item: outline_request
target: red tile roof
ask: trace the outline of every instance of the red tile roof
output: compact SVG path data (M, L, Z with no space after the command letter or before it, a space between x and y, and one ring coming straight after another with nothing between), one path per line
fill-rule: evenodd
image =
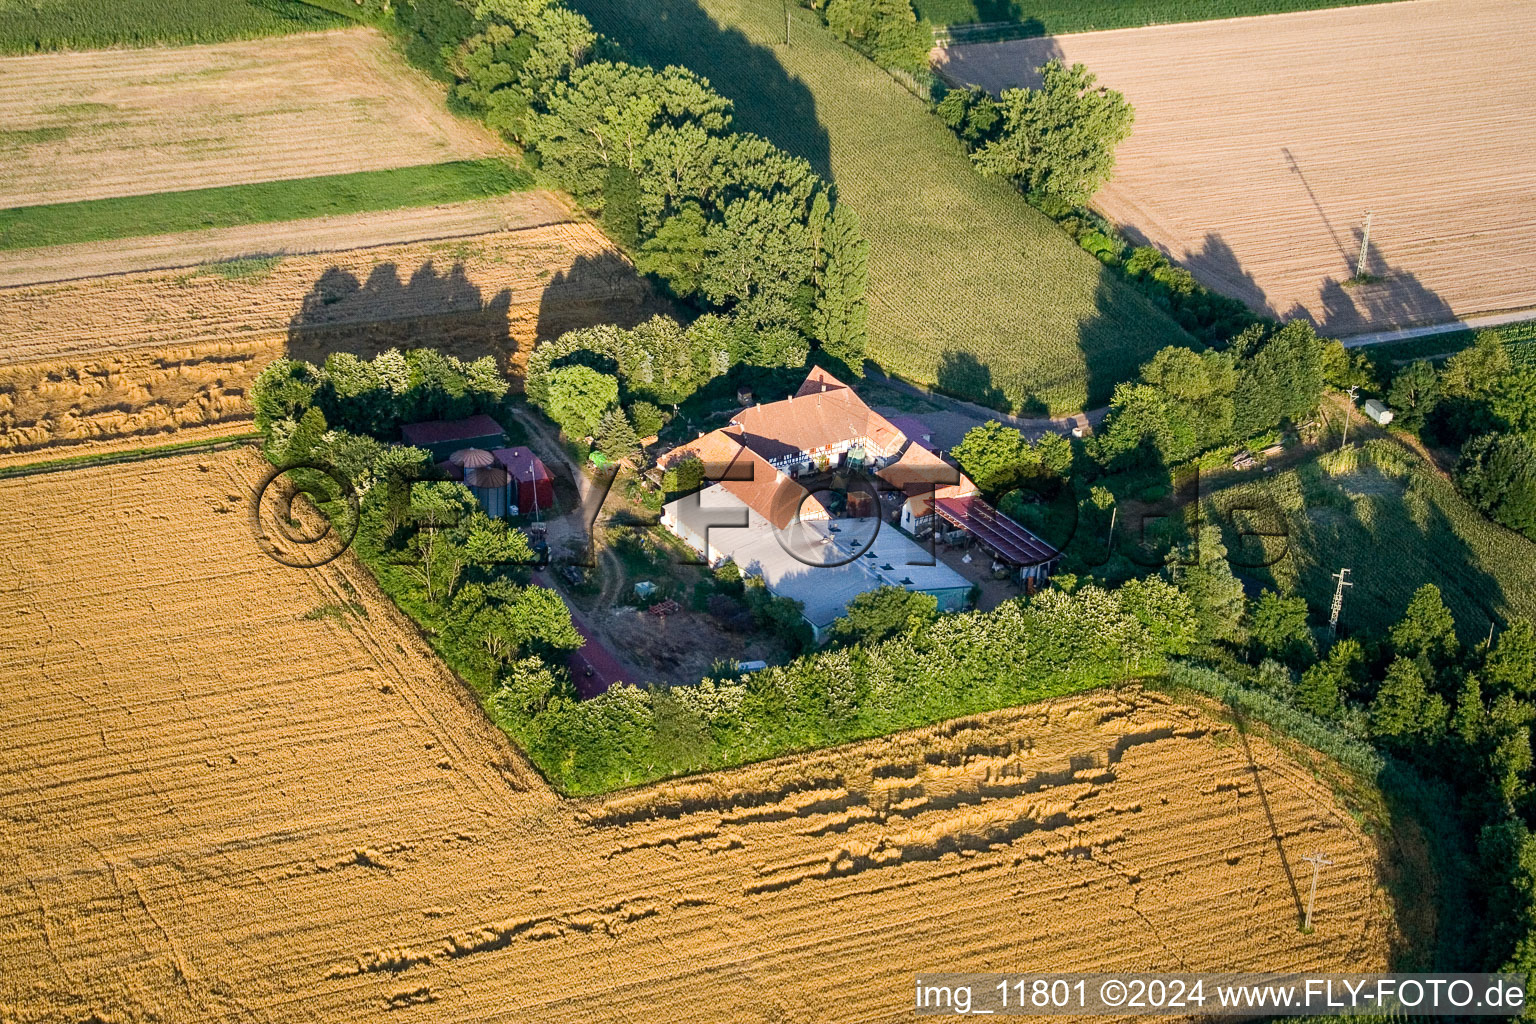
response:
M744 444L740 434L727 428L711 432L668 453L660 462L666 468L691 456L703 462L706 479L716 483L782 531L798 519L810 520L830 518L825 507L805 489Z
M877 455L892 455L905 441L904 435L886 419L868 407L852 389L817 367L812 370L793 397L777 402L750 407L739 412L732 423L740 428L743 442L764 458L775 459L830 446L860 438L867 440Z

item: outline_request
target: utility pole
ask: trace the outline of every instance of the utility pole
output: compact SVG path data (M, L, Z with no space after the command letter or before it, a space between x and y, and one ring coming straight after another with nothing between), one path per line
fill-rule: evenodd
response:
M1336 637L1338 622L1342 607L1344 592L1344 587L1354 585L1348 581L1347 577L1351 570L1347 568L1341 568L1339 572L1332 575L1338 580L1332 603L1330 622L1330 630Z
M1358 259L1355 277L1357 281L1364 279L1373 212L1368 210L1365 214L1365 221L1360 252Z
M1106 541L1107 546L1111 544L1118 511L1118 503L1112 509L1112 516Z
M1309 933L1312 929L1312 917L1320 866L1332 866L1333 862L1324 854L1317 853L1302 859L1313 864L1314 869L1304 923L1302 930Z
M790 13L788 5L788 0L782 0L783 11L785 24L784 46L790 45Z
M1359 388L1356 384L1349 387L1349 404L1346 408L1344 414L1344 424L1340 448L1341 452L1347 444L1347 434L1355 399Z

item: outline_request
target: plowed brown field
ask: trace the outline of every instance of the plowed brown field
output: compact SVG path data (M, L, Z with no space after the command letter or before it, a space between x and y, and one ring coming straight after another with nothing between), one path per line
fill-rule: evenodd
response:
M589 223L543 223L553 202L529 206L534 227L457 239L288 257L235 276L216 267L163 270L0 290L0 462L32 461L43 446L79 445L250 419L245 393L261 366L284 353L319 362L336 349L370 355L389 347L430 346L467 358L493 353L516 375L536 339L601 322L633 323L663 308L626 259Z
M361 28L212 45L78 52L0 58L0 208L427 164L505 152L507 148L479 124L453 116L444 109L441 87L407 66L380 33Z
M1321 781L1268 745L1155 694L1104 692L594 800L564 801L547 790L348 556L317 570L288 569L263 557L246 528L246 501L263 464L245 450L0 481L0 530L29 539L0 555L0 1019L22 1022L106 1020L851 1022L909 1019L913 973L933 969L1372 969L1385 963L1390 931L1374 845ZM1315 933L1299 932L1300 857L1319 849L1336 862L1321 878Z
M1536 305L1536 106L1536 63L1520 40L1536 39L1536 5L1524 0L1419 0L1411 2L956 47L934 54L945 74L995 90L1029 82L1034 68L1053 56L1084 63L1108 86L1122 91L1136 108L1135 134L1119 149L1117 174L1094 201L1101 212L1185 263L1201 281L1270 314L1305 315L1334 335L1347 335ZM1350 289L1366 210L1374 211L1367 271L1383 280Z

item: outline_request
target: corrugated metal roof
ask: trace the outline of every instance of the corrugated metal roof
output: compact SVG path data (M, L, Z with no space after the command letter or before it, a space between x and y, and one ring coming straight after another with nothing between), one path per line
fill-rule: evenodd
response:
M468 441L503 434L505 429L489 415L478 414L464 419L447 421L430 421L404 425L401 429L402 437L407 444L422 446L457 441Z

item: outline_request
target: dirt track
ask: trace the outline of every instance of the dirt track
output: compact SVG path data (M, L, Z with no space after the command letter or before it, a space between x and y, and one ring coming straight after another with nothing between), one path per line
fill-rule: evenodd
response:
M34 461L43 447L103 441L249 419L245 393L260 368L283 353L319 362L336 349L371 355L390 347L430 346L465 358L493 354L515 376L536 340L595 323L635 323L663 308L630 263L590 224L567 222L457 239L283 258L273 265L233 278L208 266L0 289L0 462ZM47 452L50 457L76 453L72 448Z
M570 211L547 191L529 191L496 199L263 224L34 249L0 251L0 288L192 266L243 257L321 253L454 238L570 222Z
M1536 114L1528 98L1536 92L1536 63L1520 40L1536 39L1536 5L1522 0L1421 0L1334 10L1063 36L935 51L945 73L993 89L1030 82L1032 69L1053 56L1087 64L1104 85L1123 91L1137 111L1134 136L1119 149L1117 176L1094 201L1099 210L1183 261L1204 282L1272 314L1305 314L1334 334L1352 334L1536 306L1536 218ZM1368 271L1385 281L1352 289L1340 285L1354 274L1365 210L1374 210Z
M1369 968L1384 963L1388 937L1371 842L1312 775L1265 745L1152 695L1103 693L960 722L864 745L576 803L552 796L347 558L318 571L283 568L260 554L245 524L246 493L261 467L241 451L0 482L0 528L30 540L0 552L0 1019L22 1022L172 1020L834 1022L907 1020L916 970ZM1298 858L1318 848L1337 862L1322 878L1315 934L1298 932Z
M406 65L379 32L360 28L230 43L0 57L0 201L0 208L425 164L506 152L506 147L480 125L446 112L440 87Z

